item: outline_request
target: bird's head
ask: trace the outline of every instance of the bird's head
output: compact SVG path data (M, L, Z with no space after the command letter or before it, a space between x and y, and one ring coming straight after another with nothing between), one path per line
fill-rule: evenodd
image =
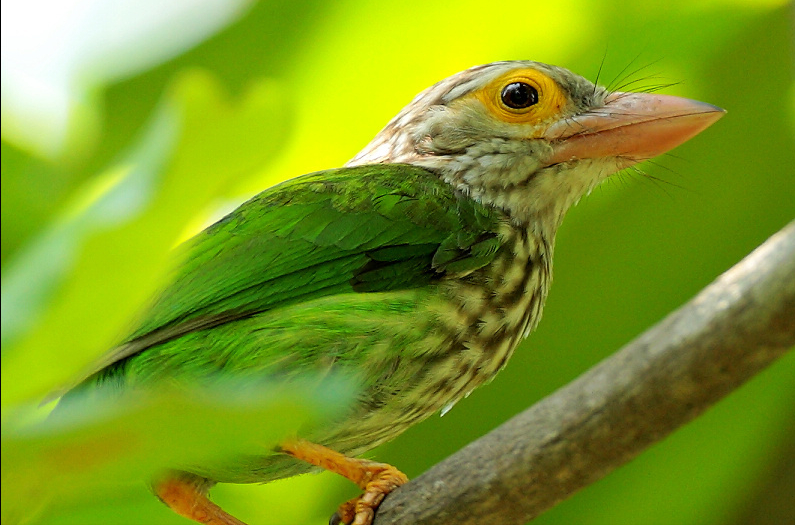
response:
M517 223L540 229L542 234L553 234L567 209L608 176L631 165L669 150L691 138L721 117L725 111L712 105L677 97L656 94L611 92L563 68L530 61L510 61L477 66L445 79L421 93L392 120L348 165L383 163L406 163L421 166L437 173L456 189L486 204L503 209Z

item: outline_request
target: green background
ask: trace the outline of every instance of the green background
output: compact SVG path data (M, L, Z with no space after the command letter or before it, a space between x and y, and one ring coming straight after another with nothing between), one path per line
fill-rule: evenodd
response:
M412 477L576 377L683 303L795 216L795 61L792 5L779 1L732 0L619 2L606 0L523 3L275 0L259 2L234 23L174 59L93 93L90 103L101 124L90 136L72 138L81 148L49 161L2 141L2 247L4 308L22 320L3 334L3 418L67 380L111 344L165 274L169 247L251 194L290 177L340 165L353 156L416 93L440 79L473 65L505 59L531 59L564 66L593 80L602 62L601 84L635 81L628 90L676 82L662 92L711 102L729 111L721 121L688 143L642 167L650 178L630 172L612 177L570 212L558 236L554 283L540 327L521 347L501 374L442 418L435 415L369 456L395 464ZM795 457L795 355L791 353L699 418L625 466L537 519L538 524L684 524L775 523L776 504L759 499L793 482L793 469L782 474L781 466ZM253 524L324 523L338 503L357 494L353 485L327 472L261 486L217 486L213 498L231 513ZM186 524L151 496L142 482L118 491L85 492L40 518L44 524ZM130 183L141 165L152 176L147 187ZM779 501L785 515L795 521L795 503ZM5 454L16 450L4 443L4 492L8 489ZM38 296L27 290L31 282L44 287Z

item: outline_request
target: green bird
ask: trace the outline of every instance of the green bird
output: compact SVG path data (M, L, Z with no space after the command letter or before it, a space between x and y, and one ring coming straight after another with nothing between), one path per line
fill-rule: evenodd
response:
M609 175L678 146L721 118L724 110L708 104L666 95L612 92L562 68L530 61L505 61L474 67L448 78L422 92L343 168L303 175L262 192L182 246L185 261L128 338L106 356L65 398L103 386L122 391L165 383L195 385L221 376L243 378L274 376L289 380L319 373L340 372L359 381L358 397L349 410L335 421L290 438L273 450L224 465L170 472L152 483L157 496L175 511L202 524L242 525L208 499L208 490L216 483L262 483L306 472L317 466L338 472L361 486L364 495L342 504L331 522L369 525L383 497L408 479L393 466L355 458L436 412L450 407L502 369L519 343L537 326L550 285L555 234L567 210Z

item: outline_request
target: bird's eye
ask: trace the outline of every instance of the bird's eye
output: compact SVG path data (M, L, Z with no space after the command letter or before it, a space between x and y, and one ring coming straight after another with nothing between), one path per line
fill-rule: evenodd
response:
M521 82L513 82L504 87L501 93L501 101L508 107L514 109L525 109L538 103L539 99L539 95L537 89L527 83Z

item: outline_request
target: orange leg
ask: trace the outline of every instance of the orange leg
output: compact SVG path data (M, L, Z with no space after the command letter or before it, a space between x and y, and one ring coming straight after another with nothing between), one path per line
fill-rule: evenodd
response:
M209 487L205 480L188 474L180 473L173 473L168 476L154 483L153 487L158 498L171 508L175 512L187 518L206 525L246 525L245 523L228 514L208 499L207 494Z
M280 449L296 458L339 474L355 483L364 491L362 495L342 504L331 520L332 525L340 523L355 525L371 525L375 511L387 494L408 481L408 477L393 466L362 459L348 457L321 445L297 439L282 444Z

